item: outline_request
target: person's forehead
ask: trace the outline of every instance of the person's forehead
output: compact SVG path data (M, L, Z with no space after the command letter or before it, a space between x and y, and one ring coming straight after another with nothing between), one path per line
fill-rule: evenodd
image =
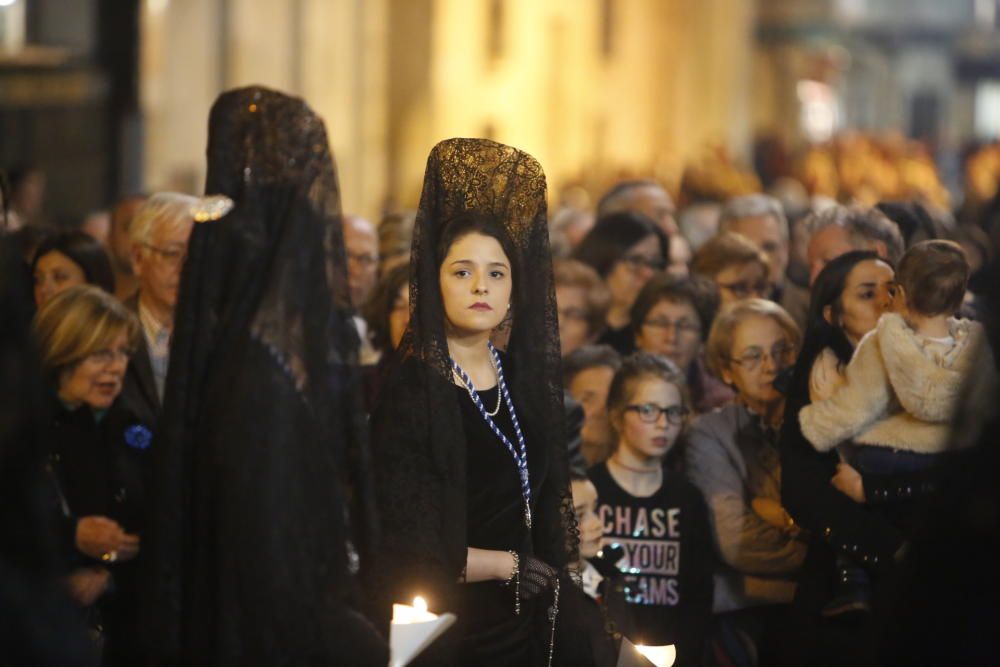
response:
M664 297L650 308L650 314L655 313L660 313L675 314L679 316L692 315L697 316L696 311L693 305L690 301L682 299L668 298Z
M576 285L556 285L555 288L557 295L557 300L564 302L574 301L575 302L584 302L586 298L585 290L582 286Z
M607 389L614 374L613 368L602 365L596 365L579 371L570 383L582 389L595 389L602 388Z
M854 286L862 283L873 282L885 283L893 281L894 273L891 267L881 260L866 260L858 263L848 274L847 281L848 286Z
M630 399L636 400L666 397L667 398L680 396L676 386L660 377L652 376L640 376L633 381L630 393Z
M730 223L730 229L745 236L768 237L780 237L778 221L772 215L761 215L741 218L737 218Z
M665 206L673 210L674 205L670 196L663 187L655 184L639 185L632 189L631 198L634 204L639 205L644 204L648 206Z
M187 242L193 228L193 221L189 219L169 219L165 218L156 221L153 225L149 235L156 241L162 243L178 243L183 244Z
M739 322L736 326L733 333L733 343L735 347L774 343L783 340L785 336L784 330L773 318L761 315L751 315Z

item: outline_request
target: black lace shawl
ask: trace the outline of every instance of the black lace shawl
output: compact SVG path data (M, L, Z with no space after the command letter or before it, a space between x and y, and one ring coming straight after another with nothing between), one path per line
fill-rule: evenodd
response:
M466 210L484 213L502 222L517 256L512 258L515 312L509 326L495 338L505 338L506 357L515 371L509 387L522 420L549 450L549 468L534 511L532 537L536 555L557 568L576 561L576 528L570 491L563 418L558 329L546 219L546 183L540 163L522 151L484 139L450 139L435 145L428 159L411 253L410 320L372 419L376 488L382 541L370 580L375 616L385 622L391 601L407 601L418 591L430 597L432 608L449 609L466 559L466 448L444 329L445 316L439 286L436 246L447 223Z
M388 652L368 624L350 610L349 492L354 490L355 524L364 516L366 463L355 360L358 342L350 318L336 174L323 123L302 100L257 87L232 90L219 96L210 114L206 192L229 196L236 205L226 217L195 226L182 276L161 425L153 440L155 473L151 527L142 547L148 562L148 629L155 664L214 665L335 665L351 654L356 665L386 664Z

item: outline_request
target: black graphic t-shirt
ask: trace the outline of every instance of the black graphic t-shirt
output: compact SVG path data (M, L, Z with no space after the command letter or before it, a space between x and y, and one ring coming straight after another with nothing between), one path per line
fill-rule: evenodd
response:
M625 573L626 593L635 628L634 636L630 640L650 645L675 644L677 649L677 665L699 664L704 636L711 616L713 563L715 554L707 508L699 491L683 475L664 469L662 487L650 497L636 497L629 494L611 476L606 463L600 463L589 470L589 476L596 488L598 497L598 513L603 525L603 545L619 544L625 553L618 566Z

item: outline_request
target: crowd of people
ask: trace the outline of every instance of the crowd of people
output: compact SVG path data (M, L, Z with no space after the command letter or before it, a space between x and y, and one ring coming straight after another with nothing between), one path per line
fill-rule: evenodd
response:
M1 539L0 602L28 610L1 643L32 664L128 665L387 664L391 605L420 596L459 619L414 665L616 665L624 643L676 646L676 665L894 665L880 621L905 589L907 559L925 534L921 508L946 492L948 469L974 450L996 407L997 371L985 327L997 225L989 214L957 221L921 199L876 202L785 199L760 192L758 179L743 179L746 192L720 201L675 199L657 180L621 180L590 210L566 207L549 212L543 167L526 152L484 139L446 139L430 152L418 211L389 214L377 224L341 212L337 177L322 121L300 100L256 86L223 93L211 111L206 196L164 192L126 197L102 221L56 230L6 210L39 194L22 174L3 193L3 388L19 395L2 410L0 480L15 539Z

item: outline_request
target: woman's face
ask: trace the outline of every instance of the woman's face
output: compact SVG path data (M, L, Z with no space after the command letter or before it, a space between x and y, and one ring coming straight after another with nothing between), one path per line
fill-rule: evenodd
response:
M696 311L689 302L683 301L662 300L647 312L636 336L636 344L639 349L654 354L665 356L675 363L685 374L701 350L701 323Z
M628 249L625 253L614 265L606 277L606 282L610 292L612 303L621 308L627 308L631 306L639 292L649 279L658 271L663 269L665 264L658 238L652 234Z
M498 241L493 237L474 232L460 237L453 242L439 269L440 288L449 334L463 335L489 333L501 323L508 312L512 291L511 263Z
M36 263L34 273L34 297L36 305L39 309L53 296L70 287L86 283L86 277L82 267L63 253L53 250L40 257Z
M848 274L840 300L840 314L835 314L829 306L823 315L833 324L840 327L855 346L862 337L874 328L882 314L891 308L895 292L894 273L891 267L881 260L865 260L857 264Z
M398 348L409 321L409 285L408 282L401 286L392 304L388 319L390 339L393 349Z
M742 264L728 265L715 275L714 280L719 289L721 306L734 302L750 298L765 298L769 288L767 273L764 266L756 262L750 262Z
M85 404L94 409L100 410L109 408L121 392L124 375L128 364L129 352L126 335L123 330L112 342L108 348L92 353L64 372L60 378L58 394L64 402L74 407Z
M563 356L590 342L592 337L588 324L589 308L585 288L572 285L556 285L555 290L558 312L558 317L561 352Z
M751 315L739 322L733 331L733 341L729 360L722 372L723 380L734 386L740 398L756 411L763 414L764 408L784 398L773 385L778 374L793 362L796 349L780 325L771 316Z
M601 540L603 532L603 526L596 512L597 502L597 491L593 484L588 479L571 481L571 489L580 536L579 548L581 559L588 559L596 556L601 547Z
M683 417L671 419L663 410L668 410L673 413L683 410L683 402L680 392L676 386L658 377L643 377L631 382L635 386L630 393L628 403L621 412L615 415L615 424L619 434L618 447L626 450L638 459L662 459L675 444L683 428ZM648 420L655 414L655 421Z

